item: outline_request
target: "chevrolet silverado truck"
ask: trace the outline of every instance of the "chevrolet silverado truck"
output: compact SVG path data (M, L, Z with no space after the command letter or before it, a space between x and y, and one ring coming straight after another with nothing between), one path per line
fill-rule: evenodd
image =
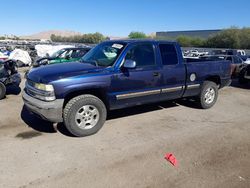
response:
M216 61L200 61L192 62L183 59L180 46L175 42L148 40L121 40L117 41L107 41L99 44L91 50L78 62L66 64L58 64L32 69L27 75L26 85L23 94L24 103L28 110L38 115L44 119L54 123L63 122L68 130L75 136L87 136L96 133L104 125L108 111L150 103L181 98L195 97L203 109L207 109L213 106L216 102L218 95L218 89L230 84L231 80L231 72L230 62L222 60Z

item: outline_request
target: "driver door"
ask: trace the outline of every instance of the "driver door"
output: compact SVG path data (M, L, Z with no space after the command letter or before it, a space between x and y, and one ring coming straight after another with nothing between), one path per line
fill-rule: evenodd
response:
M155 51L155 46L151 43L144 43L140 44L137 44L131 47L128 51L123 61L124 62L127 60L136 62L136 68L127 68L121 67L120 72L113 77L111 87L113 98L110 107L114 109L121 108L128 106L140 105L140 104L158 101L160 97L160 88L162 84L162 80L161 69L156 60Z

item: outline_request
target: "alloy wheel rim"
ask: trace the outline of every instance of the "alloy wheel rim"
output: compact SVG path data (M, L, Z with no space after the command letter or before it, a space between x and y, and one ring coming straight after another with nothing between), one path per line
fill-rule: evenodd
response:
M98 123L100 116L100 114L98 110L95 106L91 105L85 105L83 106L77 110L77 112L75 116L75 120L76 124L79 128L84 129L84 130L93 128Z
M205 97L203 98L205 98L205 102L208 104L210 104L214 101L215 97L215 92L214 88L208 88L205 93Z

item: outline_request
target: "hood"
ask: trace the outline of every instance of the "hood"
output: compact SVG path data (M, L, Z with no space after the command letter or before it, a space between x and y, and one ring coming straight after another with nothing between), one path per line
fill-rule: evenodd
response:
M105 68L103 67L97 67L93 65L85 63L76 62L72 62L70 63L54 64L37 68L32 69L27 75L27 78L33 81L38 83L42 83L46 84L53 81L65 78L82 75L83 74L92 74L96 73L103 72Z

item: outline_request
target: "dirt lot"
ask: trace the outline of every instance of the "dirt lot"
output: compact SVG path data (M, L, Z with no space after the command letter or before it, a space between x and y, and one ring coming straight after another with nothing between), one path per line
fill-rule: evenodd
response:
M216 106L208 111L199 109L189 101L179 101L156 104L115 111L109 115L109 119L99 133L90 137L80 138L73 137L64 129L63 125L58 125L57 133L51 124L43 121L29 114L23 107L20 90L11 89L6 99L0 101L0 187L158 187L189 187L193 188L212 187L250 187L250 87L240 88L235 84L235 86L226 88L220 91L220 95ZM178 167L174 167L163 158L166 152L172 152L176 157L179 163Z

